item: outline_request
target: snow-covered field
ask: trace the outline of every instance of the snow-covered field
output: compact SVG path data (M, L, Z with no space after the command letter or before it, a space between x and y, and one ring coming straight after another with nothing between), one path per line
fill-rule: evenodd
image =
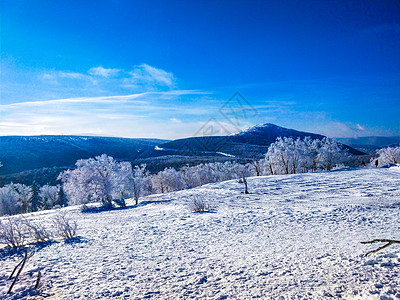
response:
M40 250L29 260L15 288L15 294L4 299L21 297L21 293L35 283L38 267L42 270L41 296L32 294L26 298L71 299L253 299L321 299L332 298L355 299L400 299L400 247L396 244L366 258L363 254L381 245L361 245L360 242L377 238L400 239L400 168L394 167L389 169L364 169L280 176L256 177L248 179L250 195L242 194L243 184L233 181L211 184L195 189L160 195L153 195L142 199L142 204L137 207L98 213L81 213L77 206L68 208L69 214L78 222L81 241L72 244L54 243ZM0 260L0 292L3 298L11 282L6 279L20 258L14 256ZM187 207L194 195L208 200L214 207L214 213L193 213ZM50 220L55 210L31 214L34 219Z

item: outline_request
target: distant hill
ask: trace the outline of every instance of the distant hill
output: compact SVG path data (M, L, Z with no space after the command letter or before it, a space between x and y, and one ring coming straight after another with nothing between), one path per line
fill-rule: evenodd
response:
M157 151L159 156L163 153L173 153L183 155L204 155L208 156L213 155L219 156L223 155L244 158L260 158L264 156L267 151L270 144L276 141L277 137L290 137L303 139L308 136L314 139L321 139L325 136L317 134L284 128L273 124L268 123L255 126L242 131L236 134L228 136L214 136L196 137L174 140L160 145ZM361 155L365 153L354 149L345 145L349 152L356 155Z
M145 153L155 148L155 146L165 142L167 140L151 139L136 139L105 137L73 136L2 136L0 139L0 160L4 166L0 168L1 175L21 172L27 170L43 168L62 167L73 166L78 159L84 159L96 156L105 153L112 156L117 159L129 160L133 161Z
M90 158L104 153L113 157L118 160L130 161L134 164L146 163L149 172L156 172L162 170L166 167L172 167L179 168L183 166L218 161L235 161L244 163L254 159L260 159L264 157L270 144L274 142L277 137L285 137L302 138L309 136L314 139L323 139L322 135L288 129L272 124L262 124L247 129L233 135L223 136L194 137L170 141L157 139L138 139L80 136L6 136L0 137L0 160L4 166L0 168L0 187L10 182L18 182L29 184L34 181L38 184L55 184L58 173L67 168L72 168L77 160ZM347 146L351 154L360 155L364 153Z
M349 138L338 138L337 140L354 148L363 152L369 153L373 153L378 149L390 146L400 146L400 136L385 137L379 136L367 136L369 137Z

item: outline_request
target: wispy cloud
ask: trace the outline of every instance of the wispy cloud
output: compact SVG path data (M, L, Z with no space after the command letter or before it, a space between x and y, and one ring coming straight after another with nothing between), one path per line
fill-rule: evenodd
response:
M171 91L148 92L124 95L70 98L39 101L34 101L0 105L0 135L75 134L132 137L152 137L172 139L192 136L198 134L200 129L206 125L221 129L220 134L231 134L237 131L238 127L233 125L223 116L219 112L219 108L225 103L226 99L219 99L211 94L203 91L189 90L173 90ZM271 122L281 126L310 132L323 134L332 137L354 137L370 135L390 135L390 132L384 132L378 128L371 128L361 123L342 122L334 119L326 112L310 111L301 111L300 105L292 101L268 100L253 106L258 112L257 116L251 119L246 119L240 127L246 127L261 123ZM182 101L181 97L193 99L189 102Z
M319 129L321 133L331 137L356 137L368 135L370 131L365 126L358 124L354 124L350 122L328 121L322 121L324 122L320 122L320 126Z
M176 85L176 80L173 74L160 69L155 68L146 64L140 64L142 65L135 66L133 70L129 73L130 77L127 77L125 81L127 87L133 87L135 88L139 86L145 86L148 88L153 88L161 86L173 89Z
M135 99L139 98L145 95L147 95L150 93L140 93L138 94L125 95L117 96L93 97L68 98L64 99L47 100L39 101L20 102L9 104L4 105L0 105L0 111L3 111L9 109L20 107L39 107L37 106L49 107L53 105L67 104L82 103L101 104L108 103L117 103L130 102L133 104L147 104L147 101L135 101Z
M295 109L287 114L287 118L282 120L282 126L308 132L321 134L332 138L347 137L355 138L364 136L379 135L387 136L396 134L395 132L382 130L381 128L376 128L366 125L367 124L354 123L350 121L340 121L333 118L330 113L314 111L304 112L299 112ZM293 113L297 115L297 119L292 117ZM302 119L301 123L297 120Z
M99 67L94 67L88 70L88 74L95 76L105 77L107 78L117 76L122 70L119 69L105 68L101 66L97 66Z
M177 138L194 134L202 121L206 119L211 111L217 111L218 107L214 102L209 103L207 93L202 91L182 90L174 90L162 92L149 92L126 95L99 97L86 97L24 102L0 105L1 120L0 125L0 135L28 135L51 134L77 134L134 137L146 137ZM197 99L196 104L180 104L180 97L189 97Z
M48 71L41 74L40 78L51 85L74 86L87 89L94 88L106 91L114 91L118 88L127 90L128 91L146 91L169 90L176 88L176 79L173 74L164 70L145 64L133 66L132 70L128 70L109 68L105 68L101 66L91 68L85 73L80 73L65 71Z
M15 66L13 62L2 59L1 63L2 67L2 86L1 95L2 103L25 102L29 101L42 100L88 97L107 96L160 91L171 91L179 88L174 74L157 67L146 64L141 64L135 65L128 69L110 68L103 66L95 66L83 72L79 72L68 70L25 70L22 75L19 67Z

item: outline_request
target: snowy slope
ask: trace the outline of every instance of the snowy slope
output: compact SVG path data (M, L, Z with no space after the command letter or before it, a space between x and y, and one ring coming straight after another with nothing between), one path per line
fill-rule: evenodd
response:
M242 194L242 184L232 181L208 185L195 189L146 197L139 207L83 215L76 207L68 208L71 215L78 221L82 242L73 244L56 243L42 249L31 258L15 290L15 294L4 299L18 298L26 287L33 285L38 268L42 268L42 294L54 299L248 299L256 298L267 299L326 299L330 298L355 299L394 299L400 296L400 247L395 245L364 258L365 253L380 245L366 246L359 242L377 238L400 238L400 171L398 167L387 169L366 169L280 176L256 177L248 179L250 195ZM13 257L0 261L0 294L3 296L10 283L7 279L18 259ZM187 204L194 195L209 200L216 211L202 214L189 212ZM49 220L54 211L31 214L32 218ZM41 298L32 294L31 299Z

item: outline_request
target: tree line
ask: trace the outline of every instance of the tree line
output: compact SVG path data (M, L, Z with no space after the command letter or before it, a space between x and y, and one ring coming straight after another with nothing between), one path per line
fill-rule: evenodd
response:
M349 159L349 153L341 144L330 138L320 140L307 137L303 139L280 138L270 145L264 159L252 161L246 164L242 164L235 162L215 162L205 163L194 166L185 166L179 169L169 167L157 173L152 174L146 169L146 165L134 166L129 162L116 160L105 154L93 158L77 160L75 168L61 172L57 178L62 184L54 186L46 185L39 187L35 185L30 186L12 183L0 188L0 215L10 215L79 204L100 203L106 208L110 208L115 205L126 206L126 199L133 198L137 206L140 197L157 193L163 193L192 188L206 184L234 179L240 179L246 186L245 193L247 189L246 177L253 176L303 173L321 170L329 171L336 166L342 164ZM370 160L373 165L377 159L380 166L389 163L398 163L400 159L400 147L390 148L378 150L377 157Z

